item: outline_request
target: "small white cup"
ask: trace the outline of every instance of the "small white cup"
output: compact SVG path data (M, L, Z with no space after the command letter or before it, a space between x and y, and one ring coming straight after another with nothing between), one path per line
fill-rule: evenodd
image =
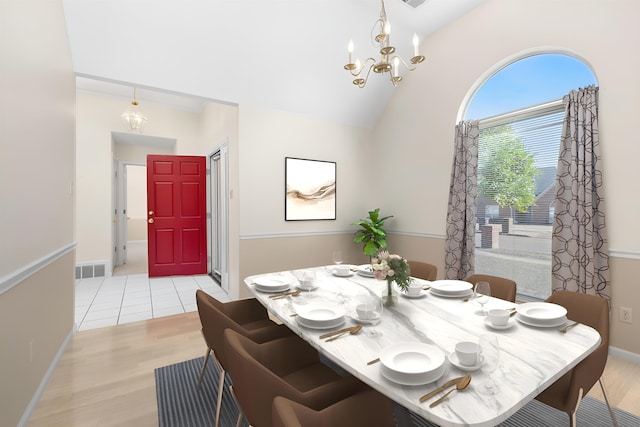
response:
M350 267L347 265L339 265L337 266L336 266L334 271L336 275L341 276L348 276L350 273Z
M491 309L488 313L488 317L490 322L495 326L503 326L507 325L510 315L510 311L503 309Z
M455 349L456 355L460 363L465 366L474 366L477 364L478 360L479 347L477 343L471 342L460 342L456 344Z
M422 284L416 281L411 281L406 292L407 292L408 295L413 296L417 296L421 293L423 286Z
M364 303L356 306L356 313L359 319L366 320L371 320L375 318L376 318L377 314L373 305L372 305Z

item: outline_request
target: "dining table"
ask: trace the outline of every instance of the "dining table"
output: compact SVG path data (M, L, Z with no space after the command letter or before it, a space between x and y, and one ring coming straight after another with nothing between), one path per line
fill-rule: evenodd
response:
M518 320L518 316L512 316L507 326L497 329L488 324L486 311L497 308L518 310L522 305L491 297L483 308L472 295L451 297L434 294L431 287L439 283L413 278L424 285L420 294L412 298L400 293L394 306L384 307L378 323L360 321L354 307L367 296L380 298L387 287L387 281L374 279L364 264L350 266L348 275L338 276L334 265L312 267L254 275L245 278L244 282L253 296L265 306L275 320L284 324L318 350L321 355L347 372L415 414L439 426L494 426L507 419L595 350L601 340L599 333L589 326L579 324L563 333L556 327L542 327ZM396 346L427 346L445 359L438 377L426 383L406 381L386 375L380 357ZM494 372L462 365L455 357L455 344L465 341L477 342L482 335L496 337L499 345L499 363ZM318 306L335 306L344 313L344 322L324 329L302 324L297 315L310 307ZM471 375L471 381L466 388L452 392L438 406L430 407L431 402L444 395L444 391L423 402L419 398L449 381L467 374ZM290 285L276 293L256 286L261 280L279 278ZM331 341L321 338L324 334L358 324L364 325L360 330ZM494 394L486 394L482 389L488 381L494 385ZM300 290L302 281L310 277L313 285ZM274 299L283 293L301 291ZM446 391L457 388L449 385Z

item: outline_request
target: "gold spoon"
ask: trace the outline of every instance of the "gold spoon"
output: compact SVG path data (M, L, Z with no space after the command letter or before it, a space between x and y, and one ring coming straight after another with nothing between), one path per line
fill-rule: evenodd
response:
M460 391L466 389L469 385L471 381L471 377L470 375L466 375L460 379L457 383L455 389L450 390L445 394L437 400L430 404L430 408L432 408L439 404L447 398L449 394L456 390Z
M352 335L357 334L362 328L362 324L358 324L347 331L345 331L335 336L329 338L324 342L329 342L337 339L347 334L348 333Z

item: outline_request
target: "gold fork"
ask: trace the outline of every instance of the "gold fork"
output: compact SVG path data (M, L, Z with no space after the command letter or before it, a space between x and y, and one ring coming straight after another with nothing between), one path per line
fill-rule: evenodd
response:
M568 329L569 329L579 324L579 322L573 322L575 323L566 326L560 329L557 330L562 333L566 333Z

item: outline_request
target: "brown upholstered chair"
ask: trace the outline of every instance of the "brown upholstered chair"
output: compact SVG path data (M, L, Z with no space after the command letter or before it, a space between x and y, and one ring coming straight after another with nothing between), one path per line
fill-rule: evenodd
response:
M213 352L213 359L219 372L218 393L215 421L215 426L218 427L227 361L224 347L224 330L230 328L258 342L264 342L269 340L291 335L291 331L284 325L277 325L269 319L266 309L256 299L249 299L223 303L201 290L196 290L196 299L204 338L207 345L207 349L198 382L198 389L201 385L204 373L209 359L209 355Z
M283 397L276 397L273 402L273 427L395 427L396 424L392 414L392 405L388 398L374 390L366 390L366 391L350 396L318 411L309 408L303 405Z
M437 274L437 267L434 265L420 261L408 260L410 271L411 276L422 279L432 281L436 280Z
M496 276L481 274L475 274L464 279L475 286L476 283L481 281L488 282L491 288L491 296L515 303L517 287L516 282L512 280Z
M233 392L244 414L251 425L259 427L272 427L272 406L275 396L282 396L316 410L324 408L367 387L362 383L353 377L343 377L320 361L317 351L301 338L295 335L263 343L256 343L228 328L225 332L225 346L228 356L229 370L233 383Z
M613 421L613 425L617 426L615 415L609 403L601 377L607 361L609 341L609 308L608 301L600 297L577 292L565 291L556 291L545 301L561 305L567 309L567 318L596 329L600 333L601 342L594 352L593 352L577 365L536 397L536 399L550 406L568 413L570 418L570 423L572 427L576 425L576 414L579 404L595 383L599 381L606 402Z

